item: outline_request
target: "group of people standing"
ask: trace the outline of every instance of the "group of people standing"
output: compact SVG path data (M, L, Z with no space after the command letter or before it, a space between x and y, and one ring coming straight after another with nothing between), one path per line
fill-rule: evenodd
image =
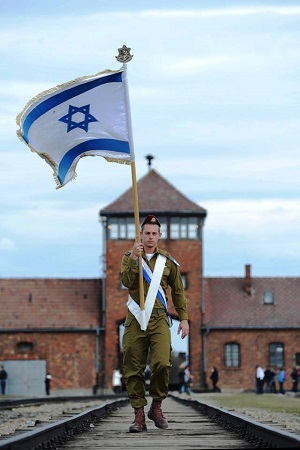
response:
M180 394L185 393L189 395L191 394L191 390L193 375L191 374L189 365L186 365L185 367L180 370L178 375L180 384L179 391ZM218 385L219 377L218 369L214 366L211 370L210 376L209 377L211 381L212 385L212 391L215 392L221 392L221 390Z
M288 377L285 368L281 366L278 370L268 367L264 370L261 366L257 365L256 368L256 394L271 393L276 393L285 394L285 383ZM300 379L300 370L299 366L295 366L290 374L290 377L292 381L292 392L298 392L298 386ZM276 387L278 383L278 388Z

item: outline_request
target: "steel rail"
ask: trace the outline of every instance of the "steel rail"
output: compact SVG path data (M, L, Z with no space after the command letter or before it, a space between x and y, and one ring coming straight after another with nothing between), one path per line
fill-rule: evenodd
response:
M212 406L198 401L199 400L184 399L170 394L170 397L178 402L191 407L195 410L208 417L219 425L228 430L237 433L244 441L253 443L255 447L262 448L300 448L300 436L298 436L286 431L277 429L271 426L262 424L244 416L239 415L222 408Z
M73 417L57 421L53 424L39 427L38 429L31 431L26 431L22 434L15 437L8 438L0 441L0 448L4 450L28 450L51 449L55 449L69 439L88 430L92 424L96 423L110 415L112 411L114 411L123 406L128 405L128 398L113 401L99 407L89 409L81 413L77 414Z
M16 436L5 438L0 438L0 449L7 450L29 450L52 449L60 448L68 440L88 431L91 427L109 416L118 409L129 404L128 398L114 396L113 400L107 399L107 403L103 405L88 409L72 417L65 418L50 425L40 426L36 429L31 431L23 431ZM182 404L194 410L228 431L232 432L245 442L251 443L251 448L300 448L300 436L255 421L245 416L241 416L225 409L217 407L195 400L181 398L169 393L169 397ZM31 399L31 404L36 403L44 403L40 399ZM55 401L61 401L61 398L56 398ZM49 401L45 398L45 403ZM27 405L30 401L28 398ZM66 400L70 401L70 397Z

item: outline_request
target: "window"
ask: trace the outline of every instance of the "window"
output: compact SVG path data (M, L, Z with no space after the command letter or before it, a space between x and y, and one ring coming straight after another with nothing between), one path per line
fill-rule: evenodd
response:
M271 343L269 346L270 360L270 364L268 364L272 367L280 367L284 366L284 347L282 343Z
M266 304L274 304L274 296L273 292L267 290L267 291L264 292L263 299L263 303Z
M135 231L135 227L134 218L109 218L107 225L107 238L111 240L115 240L124 239L128 240L130 239L134 240L136 235Z
M198 219L195 217L172 217L170 220L170 239L197 239L199 236L199 230Z
M159 220L161 224L162 239L200 239L201 227L200 223L201 219L197 217L174 217L168 218L164 216L163 217L159 216ZM107 240L134 240L136 236L135 229L135 222L134 217L107 218Z
M31 342L26 342L22 341L18 343L17 344L17 352L20 353L27 353L33 351L34 347L34 344Z
M240 345L236 343L229 343L225 344L225 367L240 367Z

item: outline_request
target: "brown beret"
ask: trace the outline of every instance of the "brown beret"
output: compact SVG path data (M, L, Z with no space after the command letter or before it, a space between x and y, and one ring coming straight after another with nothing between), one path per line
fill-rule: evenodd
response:
M157 226L161 227L161 225L159 221L156 216L152 215L148 215L144 220L142 223L141 227L142 227L146 224L150 224L159 225Z

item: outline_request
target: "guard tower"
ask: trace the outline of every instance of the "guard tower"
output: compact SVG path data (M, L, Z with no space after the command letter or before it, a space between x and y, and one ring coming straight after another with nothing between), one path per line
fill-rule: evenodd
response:
M207 211L188 199L151 167L152 155L147 155L148 163L148 173L137 182L140 222L149 214L155 214L161 222L162 237L159 243L160 248L167 250L179 263L188 301L190 329L189 350L189 359L194 379L194 386L199 388L203 387L203 379L201 329L201 315L203 295L203 252L202 237L204 223ZM103 228L103 259L104 267L102 301L102 321L100 329L100 354L102 358L100 362L100 372L106 373L105 386L110 387L111 379L110 375L116 366L122 367L119 326L124 322L127 310L126 304L128 294L122 285L120 278L121 259L124 253L131 248L135 237L135 228L132 187L117 199L100 211L100 218ZM170 300L167 306L171 315L176 319L177 314Z

